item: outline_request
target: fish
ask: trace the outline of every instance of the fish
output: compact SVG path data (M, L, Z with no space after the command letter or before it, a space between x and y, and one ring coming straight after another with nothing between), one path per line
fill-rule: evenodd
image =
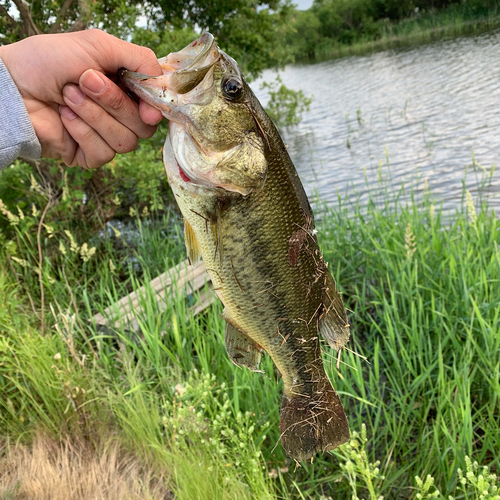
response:
M224 305L225 345L229 357L235 365L257 371L264 352L271 357L283 381L283 393L280 411L280 436L285 453L298 462L311 458L318 452L328 452L350 439L348 421L340 399L326 373L322 358L320 335L340 354L349 340L350 327L341 296L319 248L312 209L298 175L278 131L247 83L236 61L218 47L212 35L207 32L183 49L158 60L164 75L154 77L125 70L120 71L121 80L129 90L161 111L170 125L163 149L163 159L170 185L183 216L185 243L189 261L194 264L201 257L211 278L215 293Z

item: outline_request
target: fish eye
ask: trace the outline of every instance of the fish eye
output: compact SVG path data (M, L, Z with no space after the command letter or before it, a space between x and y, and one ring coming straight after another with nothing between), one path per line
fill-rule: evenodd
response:
M242 82L232 76L223 82L222 89L224 96L229 99L233 101L240 99L243 94L243 86Z

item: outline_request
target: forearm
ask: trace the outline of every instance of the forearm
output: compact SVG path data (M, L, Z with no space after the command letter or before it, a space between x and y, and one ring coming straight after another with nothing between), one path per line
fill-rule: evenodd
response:
M0 58L0 170L13 162L16 158L23 157L31 159L38 159L41 154L41 147L30 120L25 105L17 87L11 77L8 71Z

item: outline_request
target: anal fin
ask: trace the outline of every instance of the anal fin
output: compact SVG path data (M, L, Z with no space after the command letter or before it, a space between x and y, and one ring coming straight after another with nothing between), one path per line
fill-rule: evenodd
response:
M326 269L322 296L324 308L319 320L319 330L330 346L338 351L344 347L349 340L350 334L349 324L346 311L334 280L330 273Z
M241 367L245 367L253 371L260 372L259 367L261 356L261 348L244 333L234 326L226 319L225 342L226 350L229 357L234 364Z

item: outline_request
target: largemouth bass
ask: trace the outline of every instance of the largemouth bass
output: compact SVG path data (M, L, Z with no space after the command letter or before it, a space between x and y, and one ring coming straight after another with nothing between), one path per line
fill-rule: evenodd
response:
M212 280L215 292L225 306L224 313L226 324L225 343L229 357L236 365L257 371L262 352L268 353L282 376L284 387L280 416L281 439L285 451L297 461L312 457L318 451L330 450L349 440L349 427L341 402L324 369L319 339L320 334L339 352L349 339L349 325L343 303L318 246L312 211L300 180L278 132L247 84L236 62L218 47L208 32L180 51L159 59L164 76L152 77L123 70L121 76L124 83L144 100L159 109L169 121L169 132L164 145L163 157L169 181L184 218L186 247L191 264L202 256Z

